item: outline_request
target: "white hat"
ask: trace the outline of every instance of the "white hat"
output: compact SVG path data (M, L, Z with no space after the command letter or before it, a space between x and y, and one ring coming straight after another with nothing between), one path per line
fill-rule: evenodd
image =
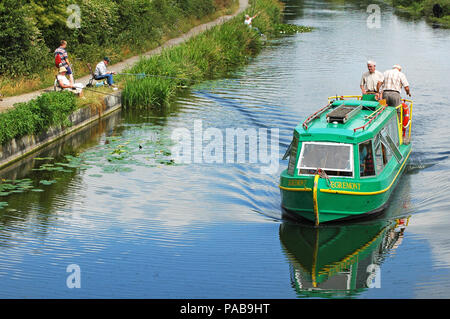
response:
M369 64L372 65L376 65L376 62L371 60L367 61L368 66Z
M402 69L402 67L400 65L397 64L393 65L392 69L393 68L397 68L400 72Z

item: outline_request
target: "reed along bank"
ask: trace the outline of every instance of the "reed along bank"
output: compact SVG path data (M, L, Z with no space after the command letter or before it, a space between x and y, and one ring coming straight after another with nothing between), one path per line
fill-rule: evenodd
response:
M124 107L147 106L163 106L168 104L170 100L179 89L203 81L223 77L240 67L248 63L250 59L258 54L267 39L281 33L285 30L289 32L301 32L310 31L312 28L281 24L284 6L282 2L275 0L252 0L247 10L224 24L216 26L178 46L164 50L161 54L140 60L136 65L126 71L125 87L122 94L122 103ZM251 28L244 23L245 14L252 16L258 15L253 20Z

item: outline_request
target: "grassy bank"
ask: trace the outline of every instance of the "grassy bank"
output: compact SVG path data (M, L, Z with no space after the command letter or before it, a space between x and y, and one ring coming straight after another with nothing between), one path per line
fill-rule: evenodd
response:
M159 55L144 59L125 73L146 74L142 77L121 75L117 78L120 87L124 87L122 94L124 106L134 106L163 105L167 104L181 86L188 86L206 80L225 76L239 67L244 65L262 49L264 38L280 34L293 33L310 31L310 28L285 24L281 24L283 5L276 0L253 0L251 9L246 12L253 15L259 13L258 17L254 19L253 26L259 29L265 36L260 35L259 31L244 25L244 13L226 23L215 27L189 40L182 45L166 49ZM84 106L101 107L103 102L104 94L110 94L111 90L107 88L86 88L84 92L85 98L80 99L70 92L53 92L45 93L32 101L17 104L12 108L0 114L0 145L14 138L18 138L28 134L38 134L53 126L69 126L68 116L77 109Z
M252 0L248 10L224 24L215 27L179 46L165 50L159 55L143 59L125 73L138 74L142 76L127 76L122 96L124 107L137 106L161 106L167 104L180 87L188 86L204 80L223 77L239 67L244 65L261 50L265 38L290 31L310 31L310 28L283 27L281 23L283 8L282 3L276 0ZM252 23L263 35L244 24L244 17L246 13L250 15L259 14Z
M450 28L450 0L388 0L388 3L392 5L399 13L408 15L414 18L420 18L424 17L428 22L436 24L444 28Z
M0 113L0 123L3 123L0 127L0 146L14 138L18 138L30 134L39 134L52 126L61 125L66 126L70 125L68 117L77 107L77 99L73 93L65 91L63 92L53 92L45 93L37 98L25 103L18 103L16 107L4 112Z
M236 11L239 5L238 0L89 0L74 0L70 1L56 0L49 2L32 2L24 0L5 0L0 5L0 23L2 27L0 34L0 92L5 96L19 95L52 86L56 72L53 53L62 38L68 41L67 50L77 78L89 74L86 63L96 64L105 56L109 56L114 64L134 56L144 53L159 46L166 41L186 32L193 27L219 17ZM67 26L70 12L66 10L71 3L80 6L80 28L72 29Z

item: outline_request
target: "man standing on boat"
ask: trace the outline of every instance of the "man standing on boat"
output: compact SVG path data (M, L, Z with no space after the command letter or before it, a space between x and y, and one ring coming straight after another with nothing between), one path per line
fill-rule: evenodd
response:
M368 60L367 65L368 71L363 73L361 80L360 86L362 94L364 95L369 94L375 95L379 92L377 88L378 82L383 82L384 77L382 73L378 71L376 71L376 62Z
M401 104L401 94L400 96L402 86L407 94L407 95L411 97L411 95L408 82L405 75L400 71L402 70L401 66L396 64L389 70L385 71L383 75L385 80L379 81L377 86L378 90L383 86L382 97L380 98L386 99L387 105L396 107Z

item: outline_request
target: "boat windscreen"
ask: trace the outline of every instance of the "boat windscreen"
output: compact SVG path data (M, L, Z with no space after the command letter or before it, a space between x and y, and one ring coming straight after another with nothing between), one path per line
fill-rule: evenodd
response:
M350 144L331 143L313 142L304 142L302 146L298 167L301 173L311 174L311 170L316 170L319 168L326 171L331 171L335 172L339 171L352 173L353 169L352 152L352 145ZM343 174L346 176L353 175L351 174Z

